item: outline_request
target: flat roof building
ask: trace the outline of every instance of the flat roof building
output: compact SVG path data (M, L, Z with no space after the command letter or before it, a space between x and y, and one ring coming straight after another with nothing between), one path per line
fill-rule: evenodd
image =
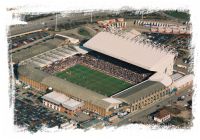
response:
M52 92L47 94L42 97L44 100L55 104L57 105L61 105L65 108L72 111L76 110L84 105L84 103L82 102L77 101L68 97L65 95L61 93L59 93L55 91Z

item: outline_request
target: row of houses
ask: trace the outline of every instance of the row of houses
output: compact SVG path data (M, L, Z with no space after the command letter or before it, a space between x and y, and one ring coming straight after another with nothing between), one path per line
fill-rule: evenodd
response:
M97 23L100 27L104 28L113 27L122 28L126 28L127 23L125 22L124 18L118 18L116 19L112 19L100 21L97 21Z
M134 25L141 26L145 27L150 28L151 32L159 33L176 34L191 34L191 25L188 23L184 25L168 23L161 22L155 21L138 20L134 20Z

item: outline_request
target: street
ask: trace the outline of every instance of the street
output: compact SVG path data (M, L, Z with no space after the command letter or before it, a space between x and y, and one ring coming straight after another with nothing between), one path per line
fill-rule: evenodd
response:
M17 25L11 28L10 29L8 34L9 36L24 33L30 31L41 29L45 29L45 28L54 26L56 24L55 17L54 15L54 18L50 17L38 20L32 22L28 22L28 24L24 25ZM58 26L59 24L70 23L76 21L86 21L90 22L91 15L82 15L78 14L80 15L74 14L76 15L73 15L65 17L61 17L61 16L57 18L57 22ZM94 15L93 13L93 17L98 16L104 16L108 14L106 13L95 13ZM46 25L42 24L45 23Z

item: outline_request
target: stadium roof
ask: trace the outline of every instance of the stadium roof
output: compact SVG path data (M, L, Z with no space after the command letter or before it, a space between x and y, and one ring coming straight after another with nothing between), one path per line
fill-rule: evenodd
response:
M172 83L173 82L171 77L165 74L161 73L157 73L153 74L150 78L149 76L149 80L154 81L160 82L161 83L166 86L166 87L171 85Z
M152 47L149 43L148 45L141 42L137 39L136 38L124 37L110 33L111 32L100 32L84 44L84 48L85 47L110 56L116 58L134 65L136 65L145 69L153 71L159 71L160 67L158 66L163 65L163 62L165 62L169 60L169 62L174 59L174 55L166 51L156 47Z
M103 99L103 100L108 102L112 104L118 104L123 103L121 101L111 97L109 98L107 98Z
M19 66L18 71L20 75L26 76L31 79L37 82L42 82L42 80L46 77L50 75L48 74L47 73L35 68L33 67L35 66L29 65L22 65L24 66Z
M183 77L183 75L179 73L174 73L176 74L171 75L171 77L174 83L175 80L176 81L182 77Z
M175 81L174 84L175 87L179 88L189 82L193 81L194 77L194 75L192 74L188 74L190 75L186 75Z
M56 77L38 69L31 65L25 65L23 66L19 66L19 68L18 70L20 75L26 76L27 77L33 80L41 83L50 87L51 87L57 91L83 100L106 109L110 107L111 103L108 102L101 99L107 98L104 96L91 90L85 88L78 85L72 83L63 79Z
M126 102L130 104L134 103L134 102L142 97L145 97L147 95L151 94L151 93L161 89L165 87L162 83L153 81L146 80L148 81L145 81L126 90L120 94L119 94L113 97L118 98L119 98Z

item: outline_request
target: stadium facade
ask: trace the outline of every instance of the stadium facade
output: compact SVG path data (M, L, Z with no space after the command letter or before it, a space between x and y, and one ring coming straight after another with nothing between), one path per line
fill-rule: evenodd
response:
M65 80L43 71L39 68L31 64L20 65L18 69L19 76L19 80L39 90L45 91L47 88L52 87L54 91L62 94L66 96L66 100L73 99L72 102L67 102L70 103L79 105L77 110L82 109L86 109L91 111L97 113L102 116L108 116L120 110L124 110L129 112L133 112L141 109L162 99L175 93L178 89L177 84L180 88L184 83L184 87L190 86L192 83L191 77L186 77L184 81L184 77L175 84L173 84L177 82L170 77L173 73L174 58L174 54L158 48L153 47L148 44L140 43L139 39L133 38L128 38L106 32L100 32L84 44L84 47L91 50L104 54L124 62L132 64L147 70L155 72L151 77L140 83L132 86L109 97L98 93L94 91L83 87ZM57 102L55 102L55 96L47 95L49 97L43 97L45 106L55 106ZM59 102L55 109L59 107L66 108L63 110L69 110L66 112L71 112L72 108L66 106L63 102Z

